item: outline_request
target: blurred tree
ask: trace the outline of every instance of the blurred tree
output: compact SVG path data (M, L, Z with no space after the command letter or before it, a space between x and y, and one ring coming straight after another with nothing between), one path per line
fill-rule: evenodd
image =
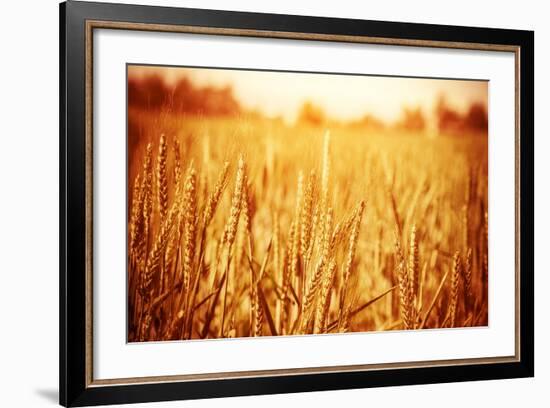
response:
M421 132L425 130L426 126L426 121L423 113L420 107L412 108L405 107L402 112L401 119L397 123L397 127L404 130L416 132Z
M154 75L139 79L128 79L128 103L130 107L137 107L143 109L154 110L167 107L176 112L220 116L234 115L240 112L241 108L234 96L232 88L228 86L223 88L207 87L198 87L185 77L180 78L174 86L168 86L161 77Z
M153 108L158 108L167 102L167 98L169 95L169 91L161 77L157 75L153 75L140 79L128 79L128 104L150 109Z
M466 123L469 129L473 131L488 132L488 116L487 111L484 105L480 103L473 103L470 107L466 116Z
M357 120L350 122L350 125L353 127L366 129L371 130L379 130L385 128L385 123L375 116L371 114L365 114L364 116Z
M436 106L435 113L437 120L437 125L439 133L452 134L462 134L465 132L487 133L488 129L488 115L485 105L481 103L472 103L465 114L461 114L449 106L444 95L441 95Z
M324 112L321 107L317 106L310 101L306 101L300 109L298 116L298 122L308 124L314 126L319 126L323 125L326 121L326 116Z

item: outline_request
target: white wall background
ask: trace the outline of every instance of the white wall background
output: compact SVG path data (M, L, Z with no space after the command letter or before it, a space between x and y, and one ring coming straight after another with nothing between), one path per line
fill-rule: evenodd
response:
M58 20L57 0L27 0L23 2L2 2L0 32L0 297L0 407L44 407L57 405L58 359ZM463 1L451 4L439 1L407 1L363 2L343 0L329 2L280 0L267 2L208 0L148 0L141 3L219 9L446 24L514 28L535 30L536 80L536 204L537 210L536 241L536 379L401 387L361 390L207 400L143 405L150 407L227 407L332 406L339 405L362 406L391 406L406 405L410 407L518 406L539 407L548 405L547 387L550 382L550 358L547 345L550 341L547 313L550 308L550 297L545 293L550 283L548 264L544 256L548 234L550 197L545 176L550 172L550 162L545 156L549 149L550 125L546 118L548 109L546 91L550 91L550 28L545 3L533 0L513 1Z

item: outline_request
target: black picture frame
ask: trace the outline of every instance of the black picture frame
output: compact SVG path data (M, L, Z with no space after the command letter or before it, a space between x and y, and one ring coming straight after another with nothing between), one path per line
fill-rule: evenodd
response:
M527 377L534 375L534 32L528 31L313 17L114 4L69 1L60 4L60 78L60 180L60 283L60 345L60 405L78 406L128 403L344 389ZM87 204L91 198L86 189L86 158L90 153L85 138L87 125L86 106L86 33L88 21L99 21L172 25L338 36L350 36L445 43L480 44L517 47L519 59L517 126L522 141L516 152L516 162L519 172L516 188L516 201L521 203L518 220L517 243L522 249L516 262L519 269L519 359L515 361L489 364L462 364L376 370L316 373L281 376L264 376L210 380L178 381L131 384L92 384L87 371L88 341L87 309L91 301L86 279L87 250Z

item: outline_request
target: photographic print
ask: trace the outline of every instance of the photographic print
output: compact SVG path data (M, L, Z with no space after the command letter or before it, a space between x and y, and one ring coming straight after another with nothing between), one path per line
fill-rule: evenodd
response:
M444 329L488 326L488 81L374 76L354 74L289 72L128 64L127 69L127 340L133 342L328 334L394 330Z

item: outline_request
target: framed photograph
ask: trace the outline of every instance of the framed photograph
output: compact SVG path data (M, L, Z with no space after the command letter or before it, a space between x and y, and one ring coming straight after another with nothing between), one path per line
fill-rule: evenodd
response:
M526 31L67 1L60 8L60 404L78 406L523 377L534 376L534 167L534 33Z

